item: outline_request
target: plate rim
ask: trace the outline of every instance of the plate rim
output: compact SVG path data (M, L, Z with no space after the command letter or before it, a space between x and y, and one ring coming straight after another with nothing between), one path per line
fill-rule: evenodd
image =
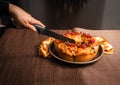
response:
M92 60L84 62L75 62L66 60L61 58L54 53L52 49L53 49L52 46L54 46L54 42L52 42L49 47L49 51L52 56L57 59L64 62L74 64L90 64L96 62L102 58L104 53L103 50L102 46L99 44L99 50L97 51L100 53L98 57ZM99 52L101 50L103 52ZM97 55L98 55L98 54L97 53Z

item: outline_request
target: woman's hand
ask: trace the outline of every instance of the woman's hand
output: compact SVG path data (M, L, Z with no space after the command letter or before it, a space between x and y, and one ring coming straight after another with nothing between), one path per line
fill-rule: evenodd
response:
M23 26L30 29L34 31L36 31L36 28L31 24L38 24L44 27L46 26L41 22L38 20L34 18L28 13L19 7L15 5L11 4L9 4L9 11L12 16L17 23L19 23L19 25Z

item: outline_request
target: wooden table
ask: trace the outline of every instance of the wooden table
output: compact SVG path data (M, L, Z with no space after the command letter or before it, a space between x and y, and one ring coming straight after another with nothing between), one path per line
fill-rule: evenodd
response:
M108 55L104 54L102 58L97 62L92 64L86 65L77 65L64 63L60 61L53 58L48 59L44 58L43 57L38 55L37 46L38 48L39 43L47 37L39 34L30 30L24 29L15 29L11 28L6 30L4 34L0 39L0 85L120 85L120 79L119 81L120 75L120 49L120 45L119 47L120 40L119 38L120 34L120 30L87 30L79 28L74 29L75 31L77 30L78 31L87 32L93 35L100 36L102 36L108 40L113 46L115 50L114 54L110 55ZM68 30L52 30L59 33L61 33Z

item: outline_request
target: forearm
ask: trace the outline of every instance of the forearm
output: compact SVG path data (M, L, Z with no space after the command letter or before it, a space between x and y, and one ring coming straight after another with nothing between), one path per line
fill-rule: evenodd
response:
M46 26L38 20L31 16L32 15L28 13L21 8L13 4L9 3L5 2L7 3L3 2L0 2L0 10L1 8L0 13L3 12L5 15L5 13L10 14L15 21L20 25L30 29L36 31L36 28L31 24L38 24L44 27ZM3 4L5 5L2 5Z
M0 1L0 14L1 16L8 15L9 15L9 3L4 1Z
M22 16L23 17L25 14L31 15L19 7L13 4L12 4L11 3L9 4L9 12L10 14L15 17L18 16L20 14L20 16ZM22 15L23 15L23 16Z

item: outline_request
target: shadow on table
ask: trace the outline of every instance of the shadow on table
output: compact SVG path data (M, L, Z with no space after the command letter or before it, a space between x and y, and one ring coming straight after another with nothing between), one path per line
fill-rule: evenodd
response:
M76 68L80 68L81 66L81 68L86 67L87 67L96 63L96 62L88 64L74 64L61 61L53 57L53 58L50 59L50 63L51 62L55 64L59 65L63 67Z

